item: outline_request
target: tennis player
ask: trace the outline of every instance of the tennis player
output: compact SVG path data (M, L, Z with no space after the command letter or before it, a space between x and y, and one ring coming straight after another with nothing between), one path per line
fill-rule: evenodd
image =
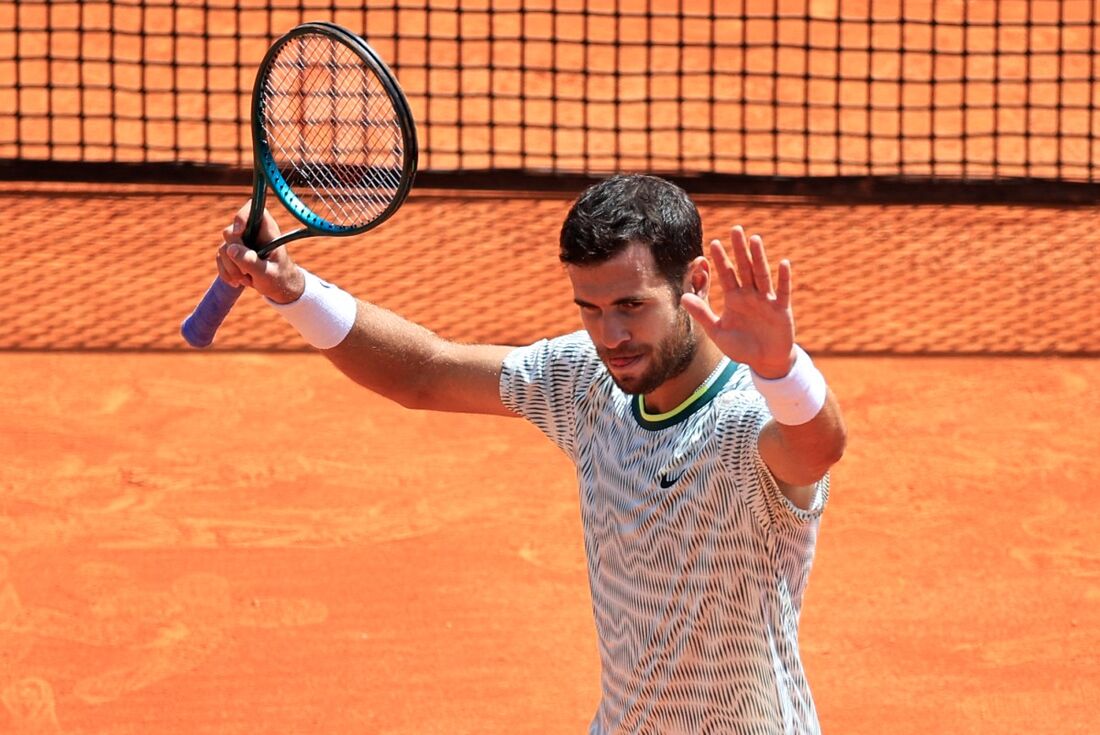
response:
M613 176L584 191L573 205L561 230L560 251L585 330L521 347L456 344L327 283L296 265L284 248L263 262L239 243L248 205L235 217L217 257L220 276L231 284L252 286L353 381L411 408L523 416L541 430L576 463L592 600L602 666L602 696L589 732L594 735L700 733L755 735L819 733L818 718L798 650L799 615L829 485L828 471L845 450L846 432L837 402L809 356L795 342L789 262L780 263L774 281L762 241L734 227L728 249L719 240L710 244L711 262L704 256L699 212L685 192L665 180L645 175ZM722 311L714 312L707 300L716 276L724 294ZM268 215L260 239L265 242L277 235L277 226Z

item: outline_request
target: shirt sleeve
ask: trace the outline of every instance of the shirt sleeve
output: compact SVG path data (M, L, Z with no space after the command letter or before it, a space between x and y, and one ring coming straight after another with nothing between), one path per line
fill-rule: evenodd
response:
M736 483L758 520L767 528L805 526L820 518L828 501L829 479L828 473L815 484L811 503L808 509L799 508L783 494L775 478L759 453L759 436L767 422L772 418L763 396L754 390L727 391L717 399L722 402L722 411L717 428L722 463L735 477Z
M542 340L531 345L515 349L505 357L502 367L500 385L500 397L505 406L533 423L570 457L576 459L576 434L578 406L599 365L599 359L585 332L578 333L550 340Z

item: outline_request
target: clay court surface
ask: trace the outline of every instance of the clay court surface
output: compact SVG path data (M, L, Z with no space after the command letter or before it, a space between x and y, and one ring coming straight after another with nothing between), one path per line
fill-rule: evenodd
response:
M89 735L313 733L533 735L585 733L600 689L573 471L564 456L522 420L409 412L355 387L252 297L243 299L208 353L189 352L177 335L178 324L210 281L217 235L248 192L243 189L3 185L5 284L0 294L0 733ZM832 735L962 733L1092 734L1100 725L1100 521L1093 510L1100 481L1100 308L1094 207L899 205L700 197L707 237L723 237L735 223L763 234L772 256L793 260L799 340L816 355L851 426L848 453L836 469L802 618L801 647L825 732ZM300 261L323 276L456 339L518 344L578 327L554 248L567 196L416 191L394 220L355 242L311 241L295 248ZM470 121L463 129L433 128L435 145L474 151L465 161L436 153L438 165L519 165L506 156L520 128L498 127L493 140ZM827 119L821 136L750 140L742 144L783 150L791 175L847 172L803 170L809 143L833 155L840 138ZM122 125L125 144L210 145L209 132ZM64 91L49 102L27 90L17 103L56 113L53 134L95 133L97 121L66 117ZM1087 156L1070 134L1054 154L1032 138L1041 176L1058 160ZM54 143L58 157L132 155L132 148ZM1023 161L1022 134L970 154ZM216 132L214 155L237 161L237 129ZM550 139L536 130L530 138L563 154L579 145L567 130ZM138 67L122 33L118 82ZM234 90L207 100L234 115L241 98ZM903 152L887 143L872 153L888 168ZM918 137L931 116L894 120ZM405 80L418 106L428 79L412 75ZM838 4L814 2L812 12L828 18ZM657 139L608 141L617 151ZM974 104L968 126L990 123ZM692 155L693 139L682 139L676 155ZM31 67L22 67L23 85L38 84ZM1061 120L1078 139L1077 116ZM908 57L918 75L926 54ZM488 24L484 8L466 20ZM187 94L170 102L187 113Z
M356 388L316 356L305 354L97 354L28 352L3 354L0 492L0 692L0 733L583 733L598 693L597 666L573 477L565 458L524 421L408 412ZM1098 726L1100 571L1094 496L1100 477L1095 460L1100 365L1094 360L937 358L822 358L822 366L842 400L851 426L851 449L838 467L802 621L803 652L826 733L1089 733Z
M572 471L563 455L521 420L408 412L357 388L287 332L255 299L243 301L212 353L186 352L175 338L176 325L208 280L212 239L241 199L232 194L75 197L31 191L7 192L4 207L44 220L69 211L52 243L7 234L9 285L3 297L0 451L0 733L582 733L598 696L597 662ZM712 231L733 221L757 222L777 252L794 256L805 342L816 351L851 423L850 449L837 469L802 619L803 653L827 733L1086 733L1099 725L1100 554L1095 504L1099 363L1093 358L1049 355L1049 342L1095 352L1095 266L1088 261L1087 232L1054 248L1055 220L1086 228L1092 214L1075 210L807 207L708 201L702 205ZM304 263L458 338L531 339L576 327L547 228L567 203L556 199L418 197L386 229L408 249L390 280L361 281L377 264L339 266L332 242L301 245ZM971 225L990 245L936 258L921 249L868 247L874 232L890 244L931 217L947 241L963 242ZM518 208L532 217L510 219L484 243L444 237L456 223ZM1018 355L938 357L914 354L937 340L951 348L1000 346ZM80 221L94 221L99 238L68 253L56 243L80 236ZM827 231L835 258L811 255L815 234ZM849 344L894 355L829 356ZM848 242L836 234L858 220L867 231ZM883 293L874 309L858 295Z

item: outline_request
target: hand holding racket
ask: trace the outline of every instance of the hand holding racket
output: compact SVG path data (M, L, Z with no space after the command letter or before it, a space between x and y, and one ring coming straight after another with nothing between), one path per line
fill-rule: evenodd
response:
M275 42L265 56L257 74L252 101L254 172L251 208L240 238L263 259L277 247L297 239L317 235L346 236L366 232L389 218L405 200L415 175L418 153L414 122L406 99L391 71L364 40L332 23L314 22L297 26ZM218 277L180 329L185 340L194 347L207 347L244 288L231 286ZM259 236L267 187L303 226L261 245Z
M220 280L234 287L252 287L263 296L275 303L284 304L294 301L302 295L304 279L287 248L280 247L270 251L265 258L260 258L256 251L243 245L242 234L249 217L252 204L249 200L237 212L230 226L226 227L222 233L224 244L218 249L216 261ZM271 242L281 235L278 225L269 213L265 213L259 227L258 242L262 243Z

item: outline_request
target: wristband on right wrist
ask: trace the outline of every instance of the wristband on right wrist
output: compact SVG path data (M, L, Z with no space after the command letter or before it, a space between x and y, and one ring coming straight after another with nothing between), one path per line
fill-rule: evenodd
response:
M305 280L305 289L298 299L288 304L279 304L268 299L269 304L293 325L310 345L319 349L329 349L338 345L347 337L354 325L357 312L357 301L351 294L322 280L304 268L300 268Z

